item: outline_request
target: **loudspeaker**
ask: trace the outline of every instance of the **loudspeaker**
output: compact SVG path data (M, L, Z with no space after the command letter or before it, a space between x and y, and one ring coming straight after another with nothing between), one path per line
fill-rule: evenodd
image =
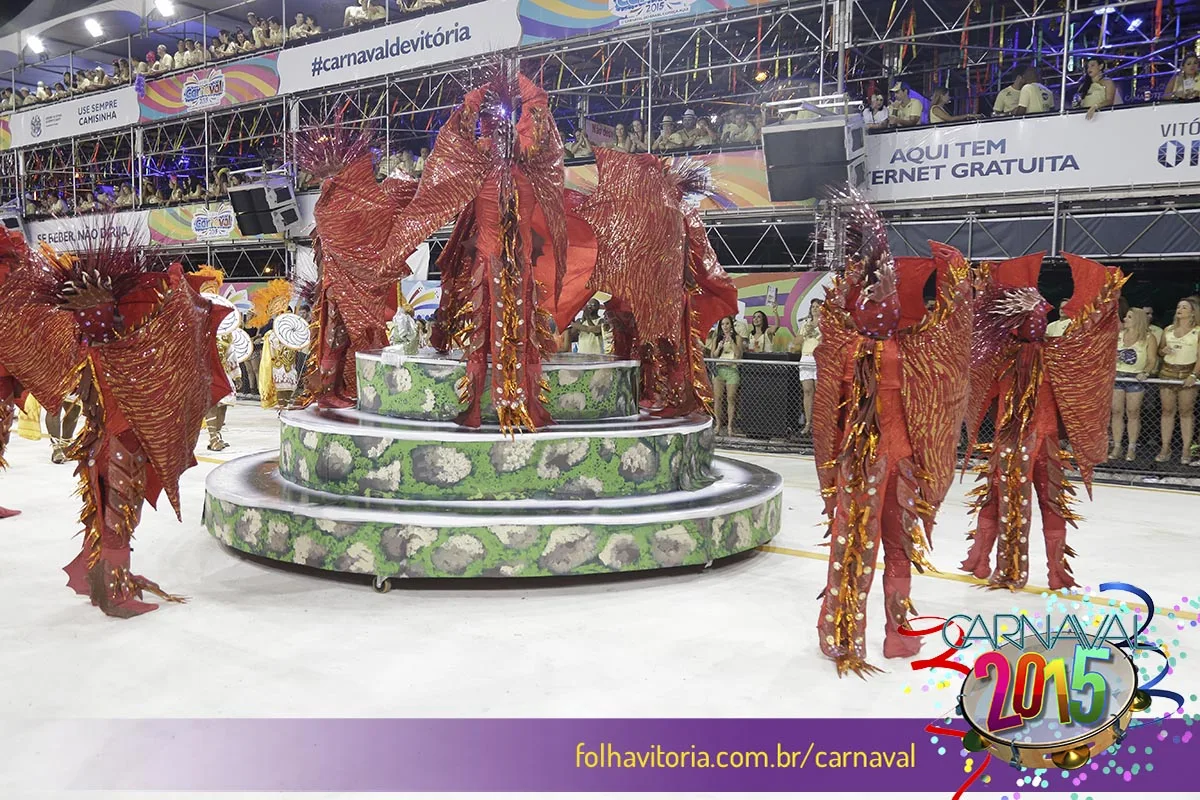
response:
M866 141L863 121L860 115L846 116L826 116L788 122L763 129L764 155L766 161L768 189L772 202L804 201L820 197L827 186L841 186L848 183L853 187L862 186L866 180L865 167Z
M294 190L287 177L268 177L262 180L229 188L229 201L234 210L239 230L245 236L292 232L300 224L300 214L296 203Z

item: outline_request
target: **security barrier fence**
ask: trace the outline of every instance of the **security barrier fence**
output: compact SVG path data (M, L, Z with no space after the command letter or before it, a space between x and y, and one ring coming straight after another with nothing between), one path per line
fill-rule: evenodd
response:
M801 383L799 362L780 354L761 358L749 358L736 361L707 359L710 378L716 383L725 408L715 409L719 426L718 447L749 451L812 454L814 445L805 420L805 387ZM1161 448L1163 388L1180 387L1182 382L1151 378L1140 384L1134 379L1119 379L1116 383L1133 391L1120 392L1127 398L1136 393L1141 395L1141 406L1135 416L1141 423L1131 460L1126 460L1128 444L1122 439L1117 457L1097 467L1095 480L1132 485L1153 485L1200 489L1200 436L1192 446L1184 462L1179 422L1176 414L1170 437L1170 456L1164 461L1157 461ZM990 442L993 430L993 420L990 415L982 423L979 442ZM727 432L730 386L735 380L732 435ZM964 428L959 455L965 455L967 439ZM1177 391L1176 395L1186 397L1187 392Z

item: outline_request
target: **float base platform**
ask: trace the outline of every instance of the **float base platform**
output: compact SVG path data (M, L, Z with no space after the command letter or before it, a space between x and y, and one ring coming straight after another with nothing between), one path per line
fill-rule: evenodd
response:
M337 572L376 576L376 588L385 588L391 578L519 578L605 574L701 565L764 545L779 531L783 481L777 474L754 465L719 457L712 459L713 482L701 489L635 496L582 499L535 498L512 500L422 500L349 497L298 486L280 477L277 451L239 458L216 469L208 476L204 517L209 533L229 547L261 558Z

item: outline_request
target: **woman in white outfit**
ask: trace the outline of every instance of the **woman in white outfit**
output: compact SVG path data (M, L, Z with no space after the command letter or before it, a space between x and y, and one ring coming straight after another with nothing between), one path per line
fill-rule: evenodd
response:
M815 298L810 304L809 316L804 320L789 347L791 353L800 353L799 374L802 391L804 422L800 435L808 435L811 431L811 422L813 399L817 374L817 367L814 355L815 349L820 342L819 317L823 301Z

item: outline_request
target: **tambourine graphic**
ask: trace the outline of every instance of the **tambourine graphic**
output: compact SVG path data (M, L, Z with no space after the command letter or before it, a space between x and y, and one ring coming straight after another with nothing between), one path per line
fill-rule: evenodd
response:
M1137 669L1127 652L1111 642L1090 649L1073 638L1064 638L1048 648L1035 636L1026 636L1019 645L1008 642L979 658L960 689L958 712L972 728L962 740L965 750L979 752L986 750L1015 767L1073 770L1085 766L1092 758L1124 740L1134 712L1148 709L1152 698L1144 691L1139 691Z
M310 341L310 331L309 324L296 314L284 313L274 318L273 330L279 342L289 349L300 350L308 346Z
M238 364L243 363L249 359L253 353L253 342L250 336L243 329L239 328L231 333L231 337L229 353L234 362Z
M233 303L227 299L219 295L211 293L202 293L201 296L208 300L215 306L223 307L229 309L230 313L225 316L220 323L217 329L217 335L224 334L241 328L241 315L239 311Z

